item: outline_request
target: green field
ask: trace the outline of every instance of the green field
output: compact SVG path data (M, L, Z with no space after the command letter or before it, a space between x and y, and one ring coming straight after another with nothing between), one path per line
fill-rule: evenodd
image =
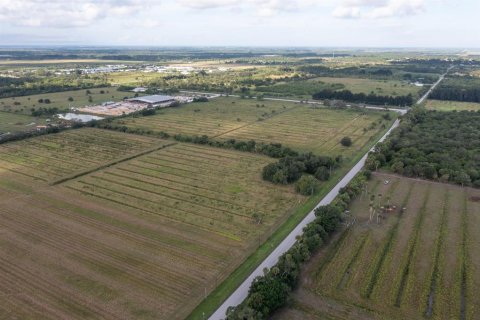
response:
M480 110L480 103L464 102L451 101L433 100L427 100L425 107L429 110L446 111L476 111Z
M147 137L123 134L118 132L88 128L83 129L66 131L52 135L46 135L13 143L0 144L0 170L7 170L39 181L50 182L80 172L86 171L107 164L117 159L136 154L146 150L158 148L169 143L165 141Z
M31 114L31 109L46 108L53 108L55 107L61 110L69 109L71 107L82 107L88 105L99 104L108 101L117 101L121 100L125 97L132 97L134 93L128 92L121 92L113 87L106 87L102 88L97 88L87 89L92 93L87 96L87 90L77 90L61 92L40 94L34 95L0 99L0 111L4 111L17 112L25 114ZM51 103L38 103L39 99L49 99ZM73 98L73 101L68 101L69 96ZM89 96L92 96L92 102L89 102ZM103 94L99 93L104 90Z
M0 290L5 294L0 301L0 316L9 318L12 314L21 319L69 319L102 318L167 319L184 318L251 253L290 216L296 207L305 203L306 198L295 193L292 186L277 186L263 181L260 174L262 168L275 159L247 153L179 143L141 136L96 129L78 129L0 145L0 244Z
M259 142L280 143L302 152L312 151L319 154L334 155L342 154L349 157L359 151L367 142L390 122L382 118L384 113L373 111L337 110L322 108L313 108L307 105L277 101L260 101L254 100L222 97L214 99L207 103L200 103L184 105L177 108L170 108L159 111L157 115L146 117L118 119L113 123L135 129L155 133L165 132L171 135L179 134L190 135L205 135L220 139L255 140ZM353 146L349 148L342 147L339 140L345 136L350 136L353 141Z
M274 319L421 319L425 317L435 319L475 319L480 311L477 291L480 287L480 249L477 228L480 215L480 194L478 190L405 178L384 174L376 174L368 186L368 192L355 201L350 210L352 217L349 221L354 225L337 236L330 246L318 253L307 266L302 277L302 286L295 292L291 305L277 314ZM376 208L370 221L371 208ZM372 194L376 198L371 202Z
M376 80L372 79L350 78L339 78L322 77L314 79L328 84L335 84L337 83L345 85L345 89L349 90L353 93L363 93L368 94L372 92L378 95L399 96L411 94L414 96L418 96L420 88L405 81L391 80Z
M313 79L284 82L280 82L270 86L261 86L256 88L255 91L268 95L288 97L289 96L310 99L314 93L327 89L334 90L349 90L353 93L363 93L368 94L372 92L377 95L388 96L401 96L411 94L415 97L419 95L420 88L405 81L393 80L381 80L358 78L336 77L319 77Z
M16 132L28 130L35 129L35 126L40 125L45 125L45 119L24 115L7 112L0 112L0 133L12 132Z

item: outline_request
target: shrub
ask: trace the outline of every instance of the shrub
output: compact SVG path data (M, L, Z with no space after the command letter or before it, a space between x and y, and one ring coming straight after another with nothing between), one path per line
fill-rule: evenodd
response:
M341 146L350 147L352 145L352 141L350 137L343 137L340 142L343 145Z
M317 192L318 188L318 182L313 176L309 175L302 175L300 179L297 182L295 188L297 192L303 195L309 196L312 195Z

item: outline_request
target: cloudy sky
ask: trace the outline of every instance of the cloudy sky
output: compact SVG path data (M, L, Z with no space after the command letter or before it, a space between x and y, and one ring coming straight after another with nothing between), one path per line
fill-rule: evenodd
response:
M63 45L137 45L170 46L184 45L191 46L265 46L366 47L445 47L480 48L479 0L76 0L0 0L0 44L13 45Z

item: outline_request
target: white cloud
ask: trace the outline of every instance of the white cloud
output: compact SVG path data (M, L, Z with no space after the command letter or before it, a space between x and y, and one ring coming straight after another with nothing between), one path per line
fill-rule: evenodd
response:
M146 10L150 6L159 2L152 0L143 1L141 0L83 0L79 1L71 0L52 0L48 1L40 0L0 0L0 22L6 22L14 25L34 27L82 27L87 26L101 19L108 17L122 17L136 13L142 10Z
M339 18L349 18L358 19L362 18L369 19L373 19L386 18L398 16L407 16L416 15L425 12L427 6L426 4L426 0L346 0L339 6L337 6L333 12L333 16Z
M240 9L248 9L255 12L258 16L271 16L283 12L289 12L298 10L318 3L318 1L312 0L245 0L241 1L235 0L178 0L178 3L183 6L195 9L231 8Z

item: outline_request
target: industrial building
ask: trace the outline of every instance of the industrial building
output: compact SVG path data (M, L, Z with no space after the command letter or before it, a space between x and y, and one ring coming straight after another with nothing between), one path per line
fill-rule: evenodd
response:
M128 99L125 101L127 101L135 103L141 103L146 104L149 108L162 106L166 106L171 103L175 101L175 98L170 96L162 95L152 95L148 96L145 96Z

